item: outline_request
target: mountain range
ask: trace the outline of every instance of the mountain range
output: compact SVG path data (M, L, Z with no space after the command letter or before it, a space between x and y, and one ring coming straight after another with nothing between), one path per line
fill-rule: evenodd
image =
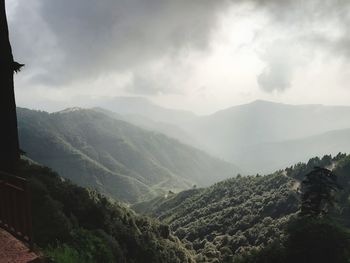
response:
M53 168L66 177L83 186L95 187L103 193L131 203L151 198L161 193L188 189L194 185L206 186L237 174L265 174L308 159L314 156L350 151L350 129L349 125L350 107L314 105L289 105L264 101L257 101L223 110L207 116L198 116L185 111L166 109L141 98L116 98L107 109L98 107L91 109L72 108L51 114L43 112L18 108L19 130L22 148L31 159ZM230 163L237 164L238 168Z
M238 168L231 164L213 157L200 150L184 144L163 134L143 129L127 122L117 119L95 110L73 108L51 114L46 112L18 108L18 123L21 147L26 153L28 158L52 168L63 176L82 186L96 188L102 193L126 202L134 202L147 199L168 191L177 191L190 188L194 185L204 186L235 175L239 172Z
M274 244L282 245L287 227L297 216L300 206L300 186L306 174L318 166L332 169L342 190L336 194L339 206L328 211L338 224L349 227L348 219L350 214L349 193L350 156L345 154L312 158L306 163L299 163L301 159L313 154L334 153L350 148L349 140L350 130L347 126L349 107L310 105L295 106L261 101L235 107L207 116L199 116L174 122L167 122L142 113L125 114L100 108L89 109L71 108L54 113L17 108L21 146L28 158L58 171L61 177L42 167L31 166L30 172L36 194L41 193L36 199L41 204L36 216L48 224L51 213L60 209L61 216L55 222L53 236L60 234L58 221L62 220L67 235L74 232L68 230L78 218L87 227L91 227L91 222L85 222L85 215L97 211L90 220L94 221L95 216L99 218L94 227L101 222L107 222L103 229L109 235L94 233L96 237L107 244L111 236L119 242L129 242L126 249L118 250L123 257L131 257L133 245L146 246L145 250L157 258L157 246L163 251L159 262L194 262L203 263L232 262ZM69 184L68 179L84 187L93 188L108 196L131 204L132 210L154 218L134 215L130 208L121 203L111 209L116 201L105 199L94 191L78 189ZM236 161L251 173L261 168L257 175L235 175L242 170L223 160L219 156ZM47 189L47 171L55 178L54 184ZM264 171L278 167L279 171L263 176ZM143 249L137 249L143 252L135 256L141 263L144 258ZM45 174L38 182L36 178L38 170ZM50 207L48 217L46 209L40 210L43 205ZM41 226L36 225L36 232L40 234ZM191 137L200 145L194 147ZM171 253L172 249L177 251L175 259ZM91 202L97 202L99 210ZM189 139L187 144L182 140ZM281 169L284 164L287 168Z
M98 107L102 107L102 108L119 114L125 116L141 116L146 117L156 122L176 124L184 123L195 119L198 116L192 112L184 110L180 110L162 107L153 103L149 100L143 97L116 97L101 101L96 105L93 106Z
M227 108L206 116L200 116L182 111L166 109L153 104L145 99L137 98L117 98L112 100L117 106L108 108L125 117L129 120L139 120L134 122L137 126L141 124L149 129L164 133L194 147L199 148L213 155L238 165L245 174L264 173L269 173L289 165L306 160L314 156L342 152L349 152L350 148L348 142L350 138L347 134L350 127L350 106L300 105L291 105L258 100L250 103ZM169 132L168 125L176 128L176 134ZM160 129L159 123L164 126ZM181 117L172 118L180 115Z
M350 129L350 107L314 105L289 105L264 101L255 101L253 103L237 106L217 112L211 115L201 117L183 127L191 134L196 134L197 139L207 151L234 163L240 164L242 169L248 173L267 173L299 161L304 161L311 157L330 153L325 145L338 145L330 150L334 152L349 151L349 147L340 143L338 138L330 136L321 136L321 134L335 130ZM277 149L271 146L276 144L292 145L293 154L287 152L291 147ZM315 141L313 148L308 148L308 141ZM275 161L269 163L262 160L267 159ZM295 145L291 140L298 140ZM328 141L323 141L326 137ZM349 137L344 142L348 141Z

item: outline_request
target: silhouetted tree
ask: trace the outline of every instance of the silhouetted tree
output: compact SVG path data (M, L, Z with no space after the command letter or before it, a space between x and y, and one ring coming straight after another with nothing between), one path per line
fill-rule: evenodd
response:
M299 217L298 219L290 224L287 232L288 237L285 243L286 250L285 253L285 258L282 262L289 263L338 263L347 263L350 255L350 236L348 230L339 225L330 218L306 217Z
M348 231L339 225L330 217L323 217L329 212L329 208L333 206L335 201L335 192L341 188L337 183L337 179L336 175L327 169L315 166L314 170L307 174L305 179L302 183L301 211L298 218L289 225L288 234L288 238L285 243L286 251L286 258L285 262L316 263L347 263L349 257L350 237Z
M12 171L20 156L19 147L17 125L16 108L14 90L13 73L19 71L23 65L16 62L14 62L9 37L5 6L5 0L0 0L0 53L1 51L0 60L0 131L0 170Z
M313 171L309 172L302 184L302 198L301 212L298 217L292 218L288 225L286 233L286 238L271 244L261 250L254 251L244 257L239 258L235 263L297 263L349 263L350 253L350 235L349 230L341 226L330 216L325 217L330 206L332 206L335 200L334 195L339 188L336 175L326 168L315 167Z
M337 179L336 175L329 170L324 168L319 167L315 167L314 170L307 174L304 179L302 183L302 190L301 211L300 216L321 216L325 215L328 211L329 207L333 206L334 198L334 193L340 188L337 183Z

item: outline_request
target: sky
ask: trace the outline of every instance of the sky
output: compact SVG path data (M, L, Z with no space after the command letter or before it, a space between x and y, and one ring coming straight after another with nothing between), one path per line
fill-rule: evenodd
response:
M16 97L18 106L51 111L56 111L68 107L78 106L82 107L103 106L103 102L118 96L143 96L164 107L190 110L199 114L208 114L227 107L260 99L293 104L350 105L350 89L348 82L350 75L350 0L340 0L166 0L6 0L11 43L15 59L27 65L15 78Z

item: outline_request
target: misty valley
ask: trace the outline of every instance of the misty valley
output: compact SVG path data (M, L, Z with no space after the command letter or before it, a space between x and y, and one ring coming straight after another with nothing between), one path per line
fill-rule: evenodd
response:
M304 1L282 0L126 0L55 0L0 0L0 263L350 263L350 57L350 0L310 0Z
M337 206L327 210L333 221L317 222L325 227L331 227L345 235L338 227L349 228L350 156L339 152L349 152L348 134L350 129L347 125L350 107L312 105L296 106L260 101L227 109L209 116L199 116L192 113L163 108L144 99L120 97L114 99L114 103L108 107L70 108L53 113L17 108L20 144L24 153L19 170L31 183L33 190L33 217L35 240L43 247L46 254L60 262L66 257L77 262L171 262L268 262L308 262L294 260L302 255L289 255L287 243L291 222L298 222L302 201L302 185L307 175L317 167L331 168L343 190L336 193ZM334 125L326 125L320 120L331 119Z

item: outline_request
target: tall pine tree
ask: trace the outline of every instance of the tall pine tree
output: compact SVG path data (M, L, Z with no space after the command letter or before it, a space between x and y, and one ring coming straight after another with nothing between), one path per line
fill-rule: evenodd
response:
M337 179L336 175L329 170L324 168L319 167L315 167L314 170L307 174L304 179L302 183L302 192L303 190L301 201L301 216L312 216L316 217L326 215L329 209L333 206L334 200L335 192L340 189L339 185L337 183Z

